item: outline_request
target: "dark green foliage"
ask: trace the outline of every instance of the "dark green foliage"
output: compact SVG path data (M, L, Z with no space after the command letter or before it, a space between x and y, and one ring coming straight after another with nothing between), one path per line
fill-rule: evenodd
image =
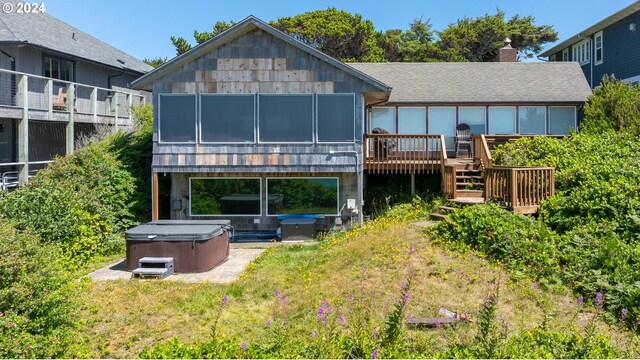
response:
M167 62L167 58L165 56L164 58L160 57L157 57L155 58L150 59L146 58L143 61L143 62L155 68L156 68L162 65Z
M378 216L383 214L388 210L397 205L401 204L412 203L410 177L405 175L396 176L390 175L374 176L376 175L367 175L364 212L366 214L374 216ZM432 199L441 196L440 187L440 176L416 176L416 195L427 203Z
M271 23L271 25L300 41L319 50L328 55L345 62L380 62L385 61L383 52L376 42L376 34L373 23L369 20L364 20L360 14L352 14L346 11L333 8L329 8L325 10L317 10L290 17L283 17Z
M43 244L30 232L19 232L7 221L0 218L0 282L0 358L41 358L61 356L69 339L69 330L75 319L73 299L71 278L64 268L63 261L55 246Z
M0 212L8 219L12 220L20 230L33 229L45 243L59 246L69 267L73 268L85 263L94 256L111 252L123 244L119 234L133 224L132 205L132 196L135 190L133 179L111 151L109 141L101 141L85 147L66 157L58 157L45 169L41 170L30 183L11 193L0 193Z
M605 75L601 84L594 91L585 105L584 110L584 120L581 126L581 130L586 133L599 134L610 131L620 131L640 135L640 85L636 84L631 85L627 83L609 76Z
M132 108L137 130L130 132L118 132L114 134L106 140L109 143L110 151L114 153L123 166L132 176L135 184L135 189L131 195L131 213L135 214L141 220L150 218L151 206L151 173L152 151L153 127L153 110L151 104L140 107Z
M515 272L532 274L536 278L557 282L556 275L558 265L557 250L554 245L558 235L551 231L542 223L532 218L521 215L515 215L494 204L466 207L453 213L445 220L432 229L432 233L440 241L444 241L452 247L463 251L471 249L478 250L497 260L504 262L507 267Z

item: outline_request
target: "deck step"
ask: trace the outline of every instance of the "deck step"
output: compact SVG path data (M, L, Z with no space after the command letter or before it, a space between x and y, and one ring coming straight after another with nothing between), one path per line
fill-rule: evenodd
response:
M484 178L480 175L459 175L455 177L458 179L475 179L480 180Z
M430 215L433 220L438 220L436 221L443 220L447 215L439 213L431 213Z
M451 199L447 201L453 202L457 204L466 206L471 205L483 204L486 200L482 197L464 197L460 196L455 199Z
M172 269L164 268L146 268L143 267L132 270L132 278L136 278L149 279L147 278L163 279L174 273L173 272Z
M484 183L482 182L456 182L456 185L459 186L484 186Z
M438 207L440 208L438 209L442 210L452 212L457 210L457 208L449 206L445 206L443 205Z
M482 197L483 195L483 190L457 190L456 193L458 197Z

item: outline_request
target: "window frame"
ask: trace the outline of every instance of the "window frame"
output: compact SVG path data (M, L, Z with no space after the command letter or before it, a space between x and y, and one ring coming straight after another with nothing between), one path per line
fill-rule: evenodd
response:
M603 63L604 54L603 47L603 31L600 31L595 34L594 35L594 47L593 45L594 52L593 57L594 63L594 67ZM600 60L597 59L598 49L600 52ZM600 45L598 48L598 37L600 41Z
M543 118L544 132L541 134L524 133L524 135L548 135L548 126L547 122L548 116L548 106L542 105L519 105L517 108L517 113L516 117L517 121L517 129L519 134L523 135L522 131L521 120L521 112L520 114L521 109L530 108L542 108L544 113Z
M569 48L566 48L562 50L562 61L567 62L569 61Z
M316 93L314 97L313 107L314 109L314 115L312 133L313 131L313 139L315 143L322 144L352 144L356 142L356 116L356 100L355 93L332 93L322 94ZM336 96L334 95L342 96L351 95L353 99L353 139L350 141L321 141L319 138L319 133L318 129L319 119L318 113L319 109L319 103L318 98L321 96Z
M167 93L158 94L158 128L157 126L158 134L158 144L176 144L193 145L198 144L199 136L199 101L197 94L189 94ZM185 142L162 141L161 131L162 111L161 100L163 96L182 97L193 96L195 100L194 103L195 110L194 125L194 141Z
M374 128L373 125L373 113L374 109L392 109L393 111L393 127L394 127L393 131L388 130L390 134L397 134L398 129L398 125L397 121L398 117L398 113L397 106L372 106L371 109L369 119L369 127L368 132L371 133Z
M257 144L257 120L258 116L257 109L257 94L240 94L218 93L201 93L197 95L197 120L198 138L197 140L199 144ZM201 100L203 96L236 96L253 97L253 141L236 142L224 141L204 141L202 138L202 133L201 129L202 123L202 102Z
M591 60L590 58L591 48L590 44L591 42L589 37L573 45L574 61L577 61L581 66L589 64Z
M285 94L279 93L280 94L268 93L257 93L256 118L257 118L256 125L256 130L257 142L255 143L262 144L315 144L314 140L316 136L317 131L315 127L315 98L314 94L306 93L289 93ZM311 141L288 141L284 142L262 141L260 138L260 96L275 97L302 96L311 98Z
M564 134L553 134L550 132L551 128L551 109L554 108L573 108L574 112L574 123L572 128L573 128L576 132L578 128L577 124L578 120L578 107L574 105L557 105L553 106L549 105L547 111L547 130L546 134L549 135L566 135Z
M189 177L189 204L188 215L191 217L257 217L261 217L263 212L263 186L261 177L211 177L197 176ZM259 180L259 204L259 214L193 214L192 209L193 200L192 191L192 179L204 179L227 180L239 180L237 179L246 180Z
M76 76L76 72L77 62L71 59L42 52L42 76L63 82L75 82ZM54 78L50 76L46 76L46 72L47 70L45 65L47 58L58 61L59 63L64 62L70 62L72 65L72 70L70 74L71 79L67 80L64 79Z
M484 132L481 134L487 134L488 130L488 109L489 105L483 105L485 106L477 105L459 105L461 106L457 106L457 124L461 124L462 123L460 117L461 110L465 108L472 109L482 109L483 111L483 120ZM468 122L467 125L469 125Z
M336 214L313 214L316 215L321 215L323 218L329 216L340 216L340 178L336 176L326 176L312 177L289 176L285 177L265 177L265 197L268 202L269 190L269 180L274 179L278 179L282 180L287 179L335 179L337 184L336 191L337 191L336 208ZM268 206L267 205L266 214L267 217L274 217L292 215L297 215L295 214L269 214Z
M505 108L512 109L514 110L513 127L514 131L508 135L514 134L518 134L518 106L487 106L487 126L486 131L488 135L503 135L501 134L496 134L491 132L491 109L494 108Z

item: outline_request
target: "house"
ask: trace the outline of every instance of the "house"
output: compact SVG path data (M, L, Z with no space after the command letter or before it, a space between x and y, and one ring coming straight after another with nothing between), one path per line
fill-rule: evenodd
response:
M577 63L522 63L410 64L344 64L296 40L254 17L248 17L224 32L134 81L134 88L153 91L154 116L153 175L153 218L158 219L159 199L158 176L171 176L171 201L169 205L172 219L230 219L237 230L268 231L275 229L281 220L289 216L309 216L315 218L320 228L327 229L339 222L362 217L363 190L369 174L401 173L411 175L442 173L448 156L453 154L453 138L457 123L469 123L474 133L533 134L565 134L576 127L578 109L591 92ZM503 59L515 60L514 49L505 46ZM371 134L375 128L381 128L390 134Z
M26 181L31 171L42 167L55 156L73 151L76 140L83 134L91 133L99 126L127 126L131 124L130 106L144 102L144 94L129 88L128 84L153 68L152 67L48 14L39 12L24 14L2 11L0 15L0 174L3 178L2 187L17 186L17 176ZM22 2L15 0L6 0L16 10Z
M640 81L640 34L637 27L640 23L640 0L554 46L542 53L540 57L547 57L550 62L579 62L592 89L599 85L605 74L611 75L618 79L631 83Z

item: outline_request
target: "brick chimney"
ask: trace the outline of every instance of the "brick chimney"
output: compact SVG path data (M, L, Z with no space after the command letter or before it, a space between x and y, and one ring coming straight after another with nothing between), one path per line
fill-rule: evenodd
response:
M511 47L511 41L509 38L505 38L503 47L499 49L499 56L498 61L501 62L517 62L518 60L518 50Z

